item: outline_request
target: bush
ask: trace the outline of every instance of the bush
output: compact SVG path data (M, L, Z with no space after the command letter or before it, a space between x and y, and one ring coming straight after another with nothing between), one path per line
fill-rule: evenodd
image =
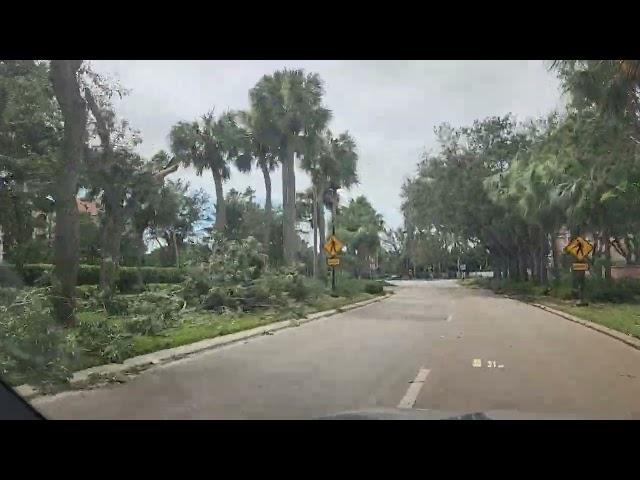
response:
M124 292L130 291L137 281L136 274L140 271L144 283L181 283L185 278L184 270L173 267L132 267L120 266L117 287ZM54 266L50 264L26 264L22 268L20 277L11 268L4 266L0 267L0 286L2 283L2 279L6 277L14 282L21 277L26 285L47 286L51 284L51 276ZM81 264L78 271L78 280L77 285L99 285L100 266Z
M367 282L369 283L365 284L364 291L369 294L373 294L374 295L383 293L383 285L379 282Z
M14 385L23 383L48 384L63 382L69 378L70 373L66 367L71 354L67 346L64 329L53 321L50 304L45 290L22 292L10 306L0 306L0 375Z
M336 295L344 297L352 297L364 292L366 281L354 278L345 278L336 278Z
M22 276L12 268L7 265L0 265L0 287L21 287L24 283Z
M16 299L20 292L17 288L9 287L0 287L0 306L8 306L13 303L15 299Z
M638 293L638 283L633 279L607 280L597 277L587 280L585 287L585 297L589 300L596 302L602 302L621 303L633 301Z
M291 282L288 288L288 292L291 297L295 300L301 302L305 300L309 297L311 293L311 289L305 284L301 277L297 276Z
M133 354L133 345L129 336L107 318L100 317L98 318L80 321L71 339L71 344L78 347L88 354L95 356L106 362L121 362Z

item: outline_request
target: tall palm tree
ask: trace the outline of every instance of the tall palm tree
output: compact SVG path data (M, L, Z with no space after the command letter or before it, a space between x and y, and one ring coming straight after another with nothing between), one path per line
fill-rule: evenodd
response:
M251 109L260 125L269 126L269 131L274 133L272 147L276 149L279 161L282 167L283 201L283 246L285 263L292 263L295 259L297 241L295 227L296 218L295 209L295 180L294 161L295 155L303 153L305 142L317 135L323 130L331 117L331 112L321 104L324 91L323 83L318 74L314 73L307 74L302 70L285 70L262 77L249 93Z
M201 121L187 122L180 122L173 126L170 133L171 149L177 161L186 166L194 166L198 175L202 175L205 169L210 170L214 179L216 199L216 212L215 229L219 232L224 232L226 225L226 219L223 186L223 182L230 178L230 167L233 163L239 170L245 172L250 170L251 164L250 146L246 132L236 123L236 114L228 111L216 119L213 110L202 116Z
M263 245L267 248L269 244L270 228L272 221L272 197L271 174L278 165L278 152L277 147L279 135L270 123L263 123L264 118L256 114L253 110L238 112L238 116L243 126L247 129L247 133L250 145L251 153L255 160L256 165L259 167L263 175L265 186L265 211L267 220L267 224L264 233Z
M342 188L348 189L358 182L357 171L357 162L358 158L355 141L347 131L334 138L331 130L326 130L322 136L307 142L305 153L301 166L309 173L312 183L314 199L314 242L319 231L320 251L320 262L324 263L324 251L322 247L325 241L326 233L325 229L324 210L325 206L331 208L332 214L332 223L336 222L334 218L338 202L338 190ZM315 269L318 274L322 271L319 267Z

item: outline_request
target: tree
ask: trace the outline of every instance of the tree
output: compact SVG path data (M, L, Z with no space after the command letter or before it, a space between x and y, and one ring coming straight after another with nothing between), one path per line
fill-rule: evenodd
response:
M38 211L50 216L54 208L52 196L55 185L54 177L56 162L55 153L61 142L63 128L61 115L54 98L50 80L48 63L39 61L2 60L0 64L0 228L7 260L13 263L20 270L23 263L34 258L33 254L39 251L45 257L49 254L43 251L43 241L31 239L40 219L33 214Z
M355 200L351 200L347 206L341 210L340 220L340 227L336 235L344 241L347 249L344 257L347 264L352 263L354 275L359 278L364 270L368 271L368 276L372 276L373 270L372 265L377 265L377 255L381 247L380 234L384 229L384 224L382 216L376 212L365 196L359 196Z
M341 187L347 189L358 183L357 168L358 158L355 141L347 131L334 138L331 130L326 130L322 136L309 139L306 145L302 166L310 175L312 183L312 188L310 195L313 205L312 215L313 220L314 250L314 270L318 275L325 270L317 267L318 257L324 266L324 251L321 246L325 243L326 232L324 209L326 205L332 210L332 224L335 220L334 216L339 200L338 191ZM320 250L319 255L317 246L318 232L319 236Z
M78 186L79 170L83 161L86 135L87 113L85 101L81 94L78 73L83 60L52 60L50 68L51 83L64 119L64 135L58 157L55 198L56 220L54 250L54 289L53 304L56 318L67 326L74 326L75 290L77 281L78 261L78 215L76 203L76 197Z
M320 134L327 124L331 116L330 111L321 105L324 92L323 84L318 74L307 74L302 70L285 70L262 77L249 93L252 112L258 124L271 126L274 139L269 141L273 151L277 151L278 159L282 166L283 202L284 219L283 224L284 255L286 263L292 263L295 259L297 241L295 229L296 214L295 209L296 192L295 185L294 155L304 153L305 143L311 138Z
M130 129L126 120L117 125L115 112L110 100L115 94L121 98L127 93L119 84L86 69L85 73L89 80L84 90L86 102L94 120L95 134L100 141L100 150L96 147L88 149L86 157L87 177L90 183L93 198L100 198L104 210L100 242L101 251L100 286L103 297L108 300L113 296L119 268L121 253L121 241L128 218L133 213L135 190L139 185L137 176L150 174L142 168L142 159L132 151L140 141L138 134Z
M158 196L155 200L152 211L152 217L148 220L150 238L154 240L162 250L165 266L181 267L180 252L189 239L196 235L200 222L206 218L206 206L208 202L208 195L200 189L192 194L188 193L188 185L179 180L175 181L167 180L160 190ZM164 241L164 246L160 240Z
M241 171L248 171L251 166L251 148L246 132L236 123L236 115L232 112L225 113L216 120L213 110L202 116L201 122L180 122L172 127L170 134L171 148L177 160L185 166L193 166L199 176L206 169L210 170L214 179L216 199L216 214L215 227L217 231L223 233L226 225L225 206L223 187L223 182L230 178L230 167L232 163Z

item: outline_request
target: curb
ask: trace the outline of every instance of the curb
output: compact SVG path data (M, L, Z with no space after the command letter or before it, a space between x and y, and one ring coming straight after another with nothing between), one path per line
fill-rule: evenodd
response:
M525 304L538 308L561 317L565 319L599 332L622 342L636 349L640 350L640 340L634 337L598 324L594 322L588 321L562 311L538 303L528 302L516 297L504 294L497 294L489 289L482 289L493 293L494 295L518 301Z
M634 337L595 323L588 321L567 313L552 308L542 304L535 303L523 302L576 323L609 336L626 344L640 350L640 341Z
M351 310L384 300L392 296L391 292L382 296L358 302L334 309L316 312L297 320L285 320L238 332L171 348L157 351L127 359L121 364L106 364L75 372L69 382L72 386L87 380L90 376L104 374L123 374L136 369L143 369L181 359L188 356L228 345L273 332L305 324L315 320ZM13 389L25 399L30 400L42 396L32 385L24 384Z

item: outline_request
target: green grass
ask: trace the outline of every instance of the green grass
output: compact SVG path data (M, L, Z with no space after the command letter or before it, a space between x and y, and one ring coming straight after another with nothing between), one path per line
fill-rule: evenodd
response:
M186 315L181 326L165 330L160 335L150 336L133 336L134 356L139 355L163 349L176 347L206 339L238 332L281 320L281 318L264 316L252 314L243 314L238 316L226 315L217 315L205 312L199 312Z
M640 305L636 304L621 303L617 304L590 304L586 306L576 306L568 302L543 301L544 304L575 316L607 327L635 337L640 339Z
M163 349L171 348L203 340L254 328L276 322L299 318L314 312L338 308L374 297L374 295L361 294L351 298L335 297L323 295L313 300L306 306L297 305L277 311L273 310L267 311L260 314L246 313L235 315L219 315L203 311L195 312L185 315L181 326L165 330L154 336L137 336L133 337L135 356Z

